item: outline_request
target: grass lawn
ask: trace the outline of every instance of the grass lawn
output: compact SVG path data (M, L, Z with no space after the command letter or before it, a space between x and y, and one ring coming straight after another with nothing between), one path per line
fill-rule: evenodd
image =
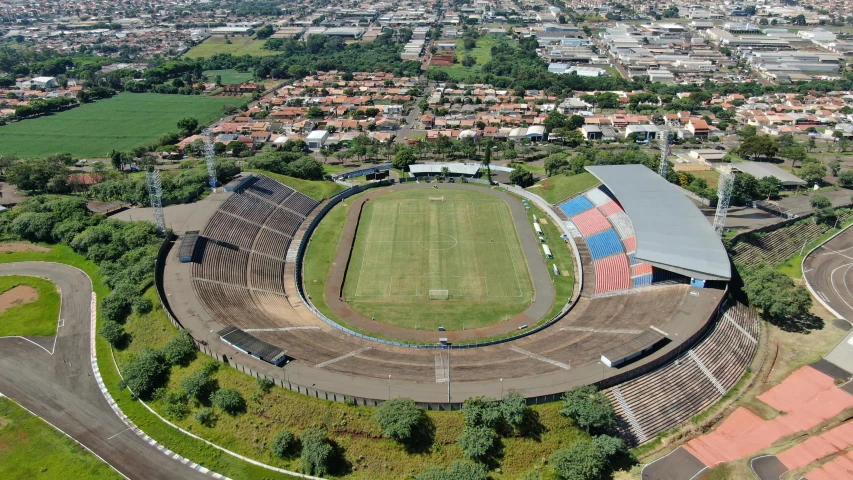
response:
M561 231L542 210L537 207L533 202L529 202L532 207L526 211L529 219L533 224L533 214L536 216L544 233L553 256L553 260L545 260L555 288L556 299L551 311L541 320L549 320L557 314L567 302L572 295L574 282L574 275L572 257L572 252L568 244L560 237ZM561 274L559 277L554 275L552 265L556 265ZM563 275L564 271L569 275Z
M8 480L21 480L40 479L44 480L85 479L118 479L123 478L108 466L78 444L36 417L31 415L12 401L0 397L0 478Z
M328 181L317 181L305 180L287 176L263 170L258 170L248 169L247 171L260 173L267 176L300 192L316 200L320 201L333 195L345 189L345 187L334 182Z
M187 52L184 56L189 58L210 57L216 54L231 54L236 56L243 55L266 56L279 54L282 53L271 50L265 50L262 48L267 40L256 40L253 36L228 38L232 43L226 43L225 37L215 36L211 36L201 43L195 46Z
M485 326L515 315L529 306L533 292L525 259L506 203L479 192L466 190L446 190L439 192L444 201L430 201L437 193L431 189L418 189L387 194L368 202L364 207L343 293L354 310L378 321L404 327L436 330L440 325L451 331ZM429 290L447 290L450 300L429 300Z
M238 84L244 83L253 79L253 74L249 72L243 73L237 71L233 69L229 69L225 70L211 70L202 72L207 76L210 81L213 81L218 74L220 76L223 85Z
M60 296L55 284L47 280L35 277L15 275L9 276L0 276L0 294L4 294L17 287L29 287L37 292L37 296L34 300L25 303L20 299L10 304L9 308L0 315L0 336L55 336L60 307ZM2 302L3 307L7 306L6 302Z
M464 41L460 38L457 40L455 54L458 63L450 66L430 66L428 70L435 70L447 72L451 80L462 80L471 75L479 75L482 70L482 66L491 60L491 48L502 43L514 45L516 42L505 35L497 34L491 34L478 38L475 48L468 51L464 49ZM470 67L463 66L461 62L467 56L471 56L476 60L476 64Z
M709 170L707 171L696 171L686 172L691 174L695 177L705 179L707 183L709 188L717 189L720 174L715 170Z
M827 240L844 228L853 223L853 219L838 225L835 229L831 229L811 242L810 242L794 256L776 266L775 270L779 271L795 279L802 279L802 263L804 258L811 250Z
M529 191L540 196L548 202L552 204L556 204L585 191L600 183L600 181L588 171L580 174L571 176L561 175L555 175L540 182L533 186L528 188Z
M52 115L25 120L0 127L0 155L13 155L21 157L38 157L63 152L71 153L75 158L106 157L112 149L127 151L141 145L146 145L158 139L161 135L178 130L176 123L184 117L195 117L203 126L223 116L222 105L240 103L241 99L145 93L140 94L122 93L112 98L101 100Z

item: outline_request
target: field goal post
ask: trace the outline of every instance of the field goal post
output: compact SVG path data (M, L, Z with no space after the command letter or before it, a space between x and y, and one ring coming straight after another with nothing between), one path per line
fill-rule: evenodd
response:
M430 300L450 300L449 290L444 290L430 289L428 296Z

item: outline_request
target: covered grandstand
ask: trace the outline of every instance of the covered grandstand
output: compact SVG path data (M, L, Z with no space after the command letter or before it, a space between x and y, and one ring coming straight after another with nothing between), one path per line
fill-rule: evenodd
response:
M575 237L584 239L594 263L595 279L595 295L646 286L663 281L690 280L694 286L703 286L705 281L728 281L731 277L730 265L725 249L708 221L691 201L666 181L645 166L639 165L619 165L615 166L591 166L586 168L604 183L603 187L595 188L561 205L560 209L569 218L568 227Z

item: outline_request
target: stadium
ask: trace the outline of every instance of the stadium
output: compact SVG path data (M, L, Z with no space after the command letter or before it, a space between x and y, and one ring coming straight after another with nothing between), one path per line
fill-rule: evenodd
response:
M758 349L759 327L755 313L727 296L731 267L727 253L711 225L695 205L676 188L642 165L586 167L602 184L558 205L549 205L538 196L512 186L490 187L484 182L431 183L429 178L385 180L354 186L320 203L264 175L252 174L234 179L216 198L215 209L193 215L197 231L187 231L160 251L156 284L172 322L189 330L201 350L247 373L268 378L282 387L320 398L373 405L393 397L410 397L428 409L456 409L469 396L501 398L508 392L521 392L531 404L555 400L574 386L594 384L605 391L619 415L621 434L637 445L686 420L722 397L740 379ZM310 264L322 251L329 270L318 273Z

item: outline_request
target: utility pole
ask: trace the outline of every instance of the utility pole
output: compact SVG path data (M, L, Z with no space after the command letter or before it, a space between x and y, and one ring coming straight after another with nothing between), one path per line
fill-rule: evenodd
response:
M204 151L208 175L209 177L209 186L214 189L218 184L216 173L215 154L213 138L213 132L209 129L204 129L202 133L204 137Z
M448 344L448 361L447 382L448 386L447 391L447 396L448 404L452 403L451 402L451 378L450 373L451 375L450 360L450 345Z
M166 227L164 211L162 205L162 185L159 172L153 168L146 173L146 181L151 205L153 210L154 222L158 235L165 235L166 231Z
M726 218L735 179L735 176L730 166L727 165L720 168L720 177L718 183L718 201L713 226L718 236L722 237Z

